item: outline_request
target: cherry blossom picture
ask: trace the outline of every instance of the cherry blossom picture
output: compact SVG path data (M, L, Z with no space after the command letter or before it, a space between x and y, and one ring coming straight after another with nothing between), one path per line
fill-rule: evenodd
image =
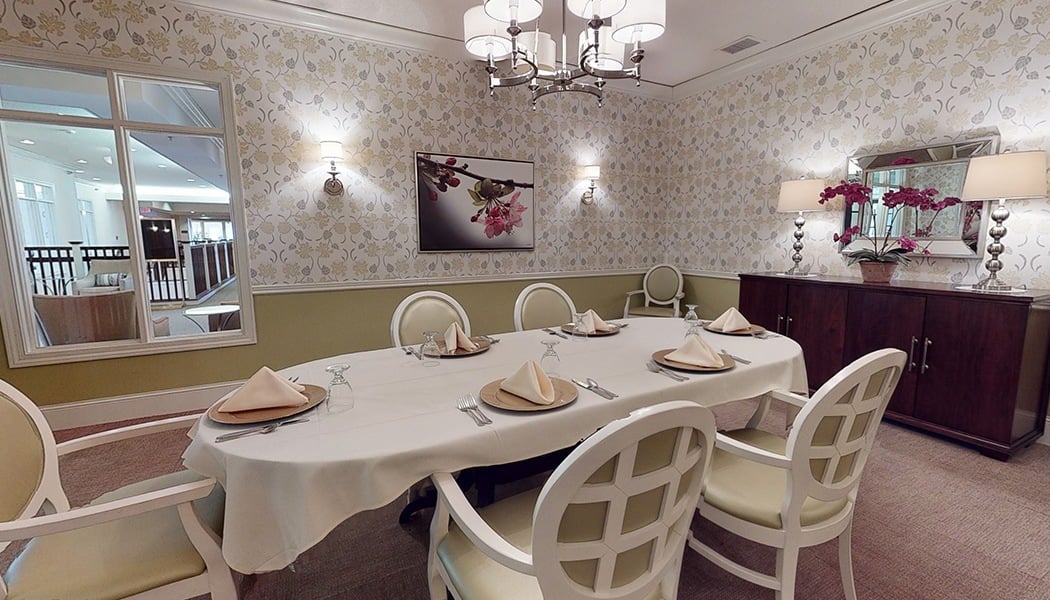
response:
M534 171L532 162L419 152L415 154L418 218L419 248L421 252L488 251L503 250L532 250L534 246Z

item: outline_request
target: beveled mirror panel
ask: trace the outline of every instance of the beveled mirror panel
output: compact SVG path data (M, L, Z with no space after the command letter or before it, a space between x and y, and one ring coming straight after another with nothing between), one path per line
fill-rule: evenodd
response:
M998 151L999 136L989 136L960 142L920 148L854 156L849 160L848 177L850 181L860 181L872 190L872 210L863 212L863 222L858 222L860 205L854 205L846 211L844 229L856 225L871 238L898 237L904 235L916 240L920 248L927 248L928 255L962 258L979 258L982 252L982 238L986 229L984 202L957 203L938 212L905 206L887 208L882 201L885 194L907 188L921 190L932 188L937 190L936 200L961 196L970 157L994 154ZM846 253L858 248L856 241L842 249Z

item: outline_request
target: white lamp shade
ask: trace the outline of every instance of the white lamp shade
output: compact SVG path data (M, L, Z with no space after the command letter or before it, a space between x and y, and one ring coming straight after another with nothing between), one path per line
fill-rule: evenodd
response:
M824 179L805 179L801 180L782 181L777 208L777 212L806 212L822 210L823 206L819 203L820 195L827 186Z
M605 70L619 70L623 68L623 61L625 46L621 43L614 41L610 35L610 27L601 27L599 30L598 57L591 56L587 62L588 66ZM579 38L579 51L581 55L586 47L593 43L593 30L588 27L581 32Z
M484 0L484 10L491 18L504 23L509 23L513 20L523 23L537 19L543 11L543 0Z
M331 161L337 161L342 160L344 156L342 144L338 141L323 141L320 143L321 149L321 154L322 160Z
M627 4L628 0L566 0L566 5L570 12L585 19L590 19L596 16L602 19L610 17L619 13L624 9ZM634 2L647 2L651 0L631 0Z
M500 59L509 55L511 51L511 41L505 25L486 14L484 7L479 5L471 8L465 12L463 17L464 27L464 41L467 51L478 58L487 59L490 55L495 59Z
M556 52L556 43L550 35L544 32L530 32L522 32L517 39L519 48L526 50L531 60L535 62L539 70L551 73L555 70Z
M997 199L1035 198L1047 196L1047 156L1045 151L1028 151L1007 153L996 155L975 157L970 160L961 198L965 201L975 201Z
M632 45L636 42L647 42L659 37L664 33L666 22L666 7L665 0L635 0L626 6L612 21L613 39L621 43Z
M581 174L584 179L588 179L594 181L600 179L600 165L588 165L581 168Z

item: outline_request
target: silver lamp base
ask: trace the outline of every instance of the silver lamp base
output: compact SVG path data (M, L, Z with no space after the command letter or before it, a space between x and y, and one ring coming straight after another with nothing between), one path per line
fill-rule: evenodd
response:
M794 264L791 268L781 274L782 276L799 277L813 277L817 275L810 274L802 269L801 264L803 258L801 252L803 248L803 244L802 240L804 236L803 229L806 221L801 210L798 214L794 222L797 230L793 233L795 240L792 247L793 251L792 258Z

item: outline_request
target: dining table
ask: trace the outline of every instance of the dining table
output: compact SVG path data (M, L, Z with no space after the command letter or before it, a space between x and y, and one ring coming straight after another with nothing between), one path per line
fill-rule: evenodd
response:
M709 407L762 395L773 390L807 393L808 385L802 350L796 342L785 336L727 335L705 330L699 334L711 347L740 358L727 370L701 372L679 371L687 380L677 381L646 367L653 353L681 346L687 329L683 319L640 317L618 321L624 325L615 335L561 338L539 329L494 335L487 351L423 362L407 349L393 348L347 353L280 369L281 376L326 388L333 377L327 366L343 364L350 386L332 386L329 399L299 416L308 420L276 428L273 432L217 443L217 436L244 428L215 422L205 414L195 426L183 459L185 467L218 480L227 493L222 548L226 561L236 571L248 574L283 569L353 514L385 506L431 474L520 461L574 445L601 427L635 410L666 401L684 399ZM612 400L575 385L576 400L549 410L511 411L481 403L481 410L493 423L479 427L456 403L465 395L513 374L529 359L539 362L549 341L558 341L555 349L561 360L558 377L565 380L590 378L617 396Z

